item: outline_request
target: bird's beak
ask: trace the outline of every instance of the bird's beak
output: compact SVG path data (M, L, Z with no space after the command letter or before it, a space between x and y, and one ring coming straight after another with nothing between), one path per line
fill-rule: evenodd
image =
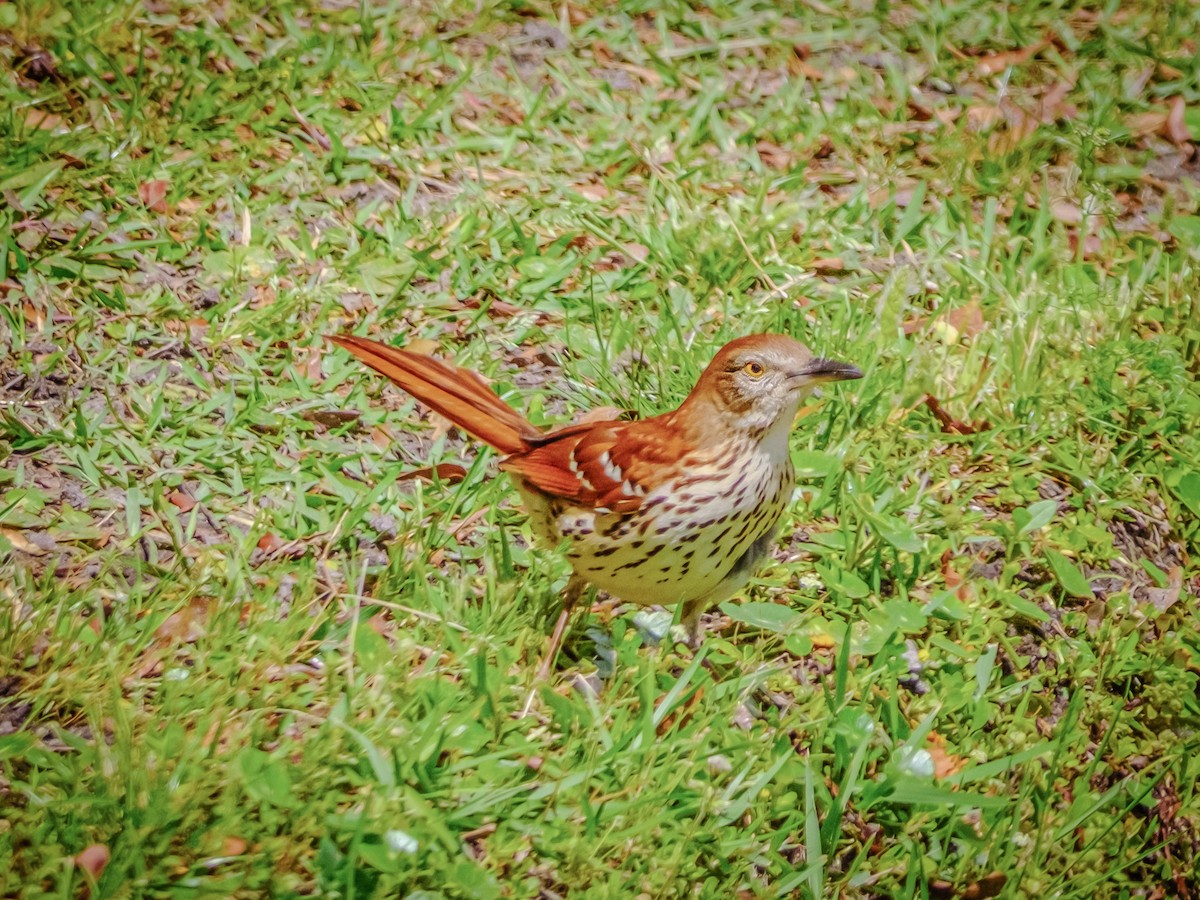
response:
M791 374L791 378L803 378L806 383L819 383L835 381L860 379L864 375L859 368L851 364L823 358L814 358L801 370Z

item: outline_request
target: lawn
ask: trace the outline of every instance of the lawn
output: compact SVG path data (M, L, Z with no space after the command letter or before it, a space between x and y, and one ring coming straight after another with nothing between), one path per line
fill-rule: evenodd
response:
M1088 3L491 0L15 1L0 7L0 897L115 897L1046 897L1200 897L1200 387L1200 7L1188 2ZM644 416L675 407L725 340L770 329L863 368L864 379L832 386L803 412L791 441L800 483L773 556L742 596L713 611L699 652L665 638L670 613L624 608L602 597L578 613L550 681L533 679L569 571L563 554L534 546L516 495L497 462L322 337L346 331L437 354L479 371L537 424L561 423L601 405Z

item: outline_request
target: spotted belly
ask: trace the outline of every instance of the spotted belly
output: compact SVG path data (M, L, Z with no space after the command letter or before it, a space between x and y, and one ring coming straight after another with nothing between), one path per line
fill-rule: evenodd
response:
M624 601L637 604L716 603L729 598L744 586L768 551L792 494L794 481L791 466L766 468L761 477L753 477L753 466L701 487L696 485L691 493L650 492L635 511L622 514L598 512L532 491L519 483L536 532L549 544L564 545L574 571L586 581Z

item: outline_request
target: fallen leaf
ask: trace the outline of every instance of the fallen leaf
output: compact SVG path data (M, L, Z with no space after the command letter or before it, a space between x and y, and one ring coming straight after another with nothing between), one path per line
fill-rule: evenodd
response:
M493 296L488 299L486 308L489 315L498 318L510 318L518 314L530 311L525 308ZM479 297L473 297L461 302L461 307L467 309L479 309L485 304ZM537 317L541 318L545 314L539 313Z
M703 687L696 690L684 701L663 718L656 729L656 734L660 737L670 731L675 725L677 721L682 725L691 718L693 708L704 695L705 691ZM660 697L660 702L664 698Z
M815 272L822 274L830 274L843 273L849 271L843 258L839 256L832 257L823 257L814 259L808 264L808 268Z
M989 874L962 889L960 896L961 900L988 900L1001 894L1007 884L1007 875L997 871Z
M20 530L8 527L0 526L0 538L6 539L14 549L30 555L39 556L46 553L47 549L31 540Z
M166 202L166 197L169 187L169 181L161 179L156 179L139 184L138 193L143 205L152 211L164 214L169 213L169 208Z
M1046 40L1042 40L1028 47L989 54L978 58L976 65L976 73L980 76L985 77L997 74L1011 67L1022 65L1030 60L1049 44Z
M1160 108L1144 112L1133 114L1126 118L1125 124L1133 136L1139 138L1165 131L1168 117L1168 113Z
M640 263L644 263L649 256L650 252L649 248L643 244L635 242L626 242L623 246L623 251L632 259Z
M944 317L946 322L955 329L960 337L973 337L981 333L985 327L983 315L977 300L971 300L967 304L950 310Z
M439 344L433 340L421 338L417 338L407 344L404 349L409 352L426 355L431 355L439 350Z
M610 406L599 406L590 409L575 417L574 424L580 424L617 420L626 415L628 411Z
M193 643L204 635L207 620L216 607L216 599L210 596L198 596L193 598L183 607L170 615L156 631L154 635L167 644L180 643Z
M74 862L77 867L84 871L93 879L98 879L107 865L111 856L108 847L104 844L97 843L88 846L74 857Z
M59 116L37 107L31 107L25 115L25 124L27 128L54 131L63 126L64 120Z
M1169 111L1164 124L1166 137L1178 146L1184 145L1190 142L1192 138L1185 119L1186 105L1183 95L1176 95L1170 99Z
M779 170L788 170L793 164L793 154L779 145L764 139L757 142L756 150L762 163L771 168Z
M929 394L925 394L920 402L928 407L941 426L943 432L964 435L968 435L990 430L992 426L985 420L978 420L970 424L956 419L944 409L936 398Z
M1050 201L1050 214L1058 221L1070 225L1076 225L1083 221L1082 210L1078 203L1067 198L1061 198Z
M599 201L607 198L611 195L607 187L602 184L594 183L583 183L575 186L576 191L586 199L593 201Z
M943 779L956 774L966 768L967 760L948 752L944 738L936 732L930 732L928 739L928 751L934 763L934 776L938 779Z
M811 48L805 45L793 45L793 55L788 60L788 69L790 74L794 76L801 76L813 81L823 81L826 77L826 71L812 64L809 60L811 56Z
M452 484L462 481L467 476L467 469L460 465L452 463L442 463L434 466L417 469L397 476L396 481L400 482L418 479L443 482Z
M314 409L305 411L301 414L302 418L326 428L335 428L361 419L361 412L355 410L333 409Z
M1180 599L1183 583L1181 566L1174 566L1169 570L1167 588L1148 588L1145 592L1147 598L1153 607L1160 612L1164 612L1176 603Z

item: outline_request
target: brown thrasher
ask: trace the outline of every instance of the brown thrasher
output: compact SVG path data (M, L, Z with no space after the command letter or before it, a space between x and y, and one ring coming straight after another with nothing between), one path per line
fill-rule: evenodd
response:
M564 544L573 572L540 674L552 667L573 603L589 583L625 601L641 605L683 603L682 618L693 648L698 642L701 613L737 593L766 554L795 486L788 437L802 400L817 383L862 377L856 366L814 356L806 346L783 335L756 334L734 340L720 349L679 409L640 421L596 421L543 432L500 399L478 375L434 358L354 336L330 336L334 342L476 438L507 454L499 467L511 475L529 513L534 533L553 547Z

